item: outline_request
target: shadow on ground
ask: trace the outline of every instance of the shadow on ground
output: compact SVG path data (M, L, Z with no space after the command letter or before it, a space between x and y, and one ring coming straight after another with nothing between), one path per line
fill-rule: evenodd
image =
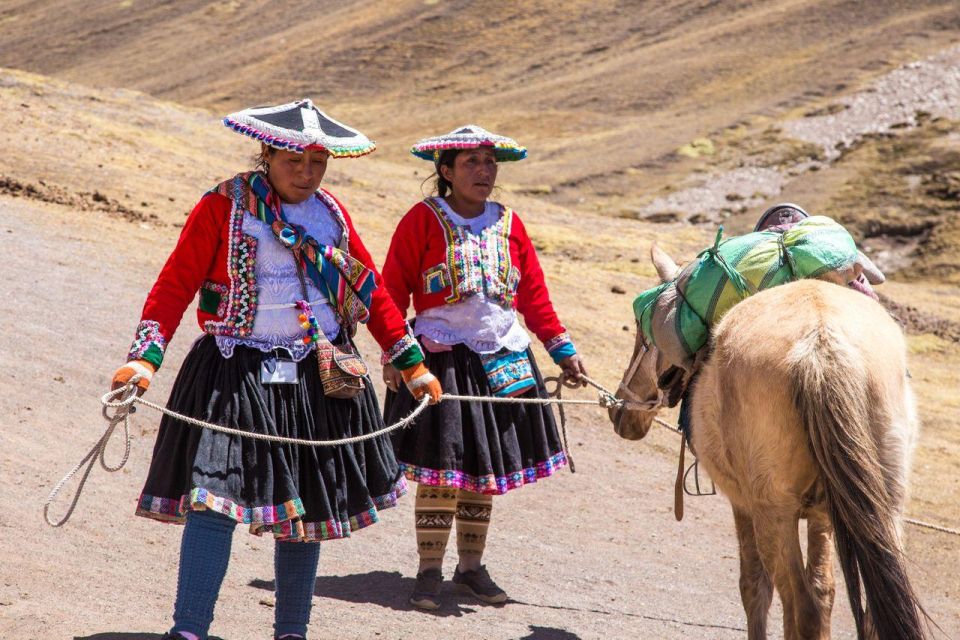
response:
M358 604L371 604L399 611L410 611L412 607L407 600L416 580L395 571L372 571L372 572L339 576L320 576L316 579L314 596ZM745 628L620 611L521 601L512 598L502 605L488 605L477 602L472 596L459 592L453 583L445 582L441 590L442 604L437 611L421 611L423 615L442 617L458 617L476 612L479 607L529 607L565 611L573 611L608 616L637 618L691 627L710 628L746 632ZM530 626L531 633L520 640L576 640L578 636L565 630L547 627ZM276 591L274 580L253 579L248 586L272 592ZM111 640L108 638L92 637L78 640ZM132 636L121 640L141 640ZM151 637L143 640L155 640Z
M566 630L549 627L544 627L532 625L530 626L531 634L524 636L519 640L581 640L579 636Z
M74 636L73 640L160 640L163 634L139 632L105 632L87 636ZM214 636L209 636L208 640L222 640L221 638ZM562 638L562 636L543 636L543 638ZM541 636L529 636L539 638Z
M404 576L399 572L374 571L366 573L338 576L317 576L314 596L359 604L372 604L399 611L408 611L413 609L408 600L415 583L415 578ZM444 617L450 616L457 617L476 612L476 606L490 606L478 604L473 598L458 593L451 583L445 583L441 592L443 600L440 609L423 614ZM275 581L255 579L250 582L249 586L273 592L275 588Z

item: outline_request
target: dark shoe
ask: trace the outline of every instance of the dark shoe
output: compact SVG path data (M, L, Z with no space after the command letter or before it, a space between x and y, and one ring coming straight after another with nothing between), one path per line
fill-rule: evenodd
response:
M416 583L412 594L409 601L414 606L420 609L429 610L437 610L440 606L440 600L439 595L443 577L440 568L430 568L417 574Z
M453 583L457 584L480 600L489 604L503 604L507 599L507 594L493 582L483 564L478 570L462 572L457 568L452 579Z
M187 640L184 636L179 633L172 633L168 632L161 636L160 640Z

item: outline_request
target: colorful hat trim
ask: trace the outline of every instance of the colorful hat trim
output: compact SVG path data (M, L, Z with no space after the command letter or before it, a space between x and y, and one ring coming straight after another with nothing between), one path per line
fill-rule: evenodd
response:
M449 149L469 149L481 147L492 147L497 161L518 161L527 157L527 149L511 138L495 134L475 125L466 125L446 134L423 139L416 143L411 149L411 153L420 158L428 161L437 162L442 151Z
M250 108L230 114L223 119L225 126L275 148L301 153L306 150L321 149L328 151L333 157L355 157L370 154L377 146L362 133L332 118L315 107L310 98L282 105Z

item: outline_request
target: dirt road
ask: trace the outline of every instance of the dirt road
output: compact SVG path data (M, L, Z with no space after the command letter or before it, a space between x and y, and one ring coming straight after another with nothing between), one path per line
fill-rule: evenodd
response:
M168 626L175 586L180 528L133 517L133 510L149 461L158 419L146 410L135 415L131 460L123 471L111 476L96 468L74 518L61 530L42 523L41 504L52 484L84 454L103 430L97 399L124 353L143 297L174 237L175 229L157 230L99 212L76 213L62 206L0 196L0 244L4 267L0 313L0 409L3 445L0 458L0 637L81 638L87 640L154 640ZM676 435L660 428L639 444L616 439L602 411L574 411L570 427L572 452L579 469L497 499L486 564L513 599L502 608L481 606L450 591L438 614L412 612L406 603L416 565L411 496L383 515L382 522L346 540L324 544L316 590L311 637L550 639L597 638L737 638L745 635L737 587L738 565L730 515L722 497L688 499L686 520L676 524L671 513ZM272 543L239 530L212 632L222 638L271 637ZM947 633L960 633L957 571L960 540L912 528L907 531L913 574L929 610ZM197 331L188 312L165 366L150 391L151 399L164 401L176 368ZM841 596L834 614L835 637L854 637L848 609ZM121 453L119 439L111 448L111 460ZM779 629L779 609L774 608L773 627ZM54 510L57 516L67 505L64 497Z

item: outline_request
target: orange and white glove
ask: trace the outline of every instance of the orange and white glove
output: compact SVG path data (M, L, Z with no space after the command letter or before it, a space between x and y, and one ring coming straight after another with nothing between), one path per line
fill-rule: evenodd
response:
M431 399L431 404L435 404L439 402L442 394L442 388L440 382L429 370L422 362L411 367L401 370L401 374L408 389L415 399L419 400L425 395L429 395Z
M145 360L132 360L120 367L113 376L111 389L114 390L127 385L135 375L139 375L140 377L136 384L138 396L143 394L149 386L152 376L156 369L151 363Z

